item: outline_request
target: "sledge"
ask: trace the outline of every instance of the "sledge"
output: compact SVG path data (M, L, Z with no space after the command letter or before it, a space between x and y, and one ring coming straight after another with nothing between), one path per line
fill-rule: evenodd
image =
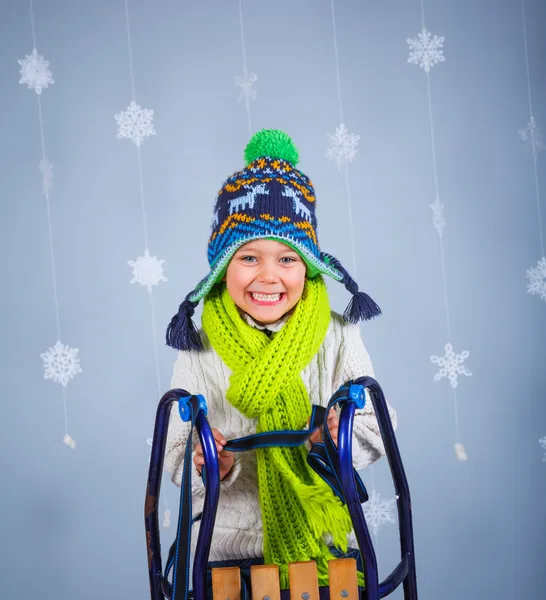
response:
M324 424L324 442L314 444L308 455L308 462L324 479L348 509L362 559L365 587L358 587L356 559L340 558L329 562L329 586L319 586L316 567L313 561L288 564L289 589L280 589L277 565L258 565L250 567L250 590L242 586L239 569L231 567L212 569L212 586L207 586L208 561L220 490L218 459L215 443L207 418L206 398L182 389L173 389L164 394L157 408L145 500L145 526L151 600L241 600L376 600L389 596L402 584L405 600L418 600L410 491L384 395L378 382L372 377L360 377L343 384L330 400L327 409L314 404L309 429L299 431L268 432L230 440L224 449L239 452L265 446L303 444L320 424ZM352 464L352 433L355 410L364 407L366 400L365 390L368 390L376 415L396 492L401 560L384 581L379 582L376 556L362 507L368 499L367 489ZM170 550L165 570L162 566L158 511L165 448L171 407L174 402L178 403L181 419L191 424L184 460L176 540ZM195 427L202 445L205 462L202 474L206 490L202 513L194 518L192 514L191 484L192 462L192 434ZM328 409L340 404L337 448L327 431L326 418ZM191 528L196 519L201 519L192 572L193 589L189 590Z

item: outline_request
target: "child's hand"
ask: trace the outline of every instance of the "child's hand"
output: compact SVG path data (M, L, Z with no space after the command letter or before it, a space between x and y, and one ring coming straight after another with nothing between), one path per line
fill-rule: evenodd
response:
M223 450L226 441L222 434L218 430L213 428L212 433L216 443L216 448L218 453L220 480L223 480L233 467L234 461L234 453L229 451ZM195 448L195 454L193 461L199 473L201 473L204 462L204 456L201 444L199 442Z
M336 413L334 409L330 409L328 413L327 421L327 425L331 436L334 443L337 447L339 421ZM323 426L321 425L309 438L312 444L323 441Z

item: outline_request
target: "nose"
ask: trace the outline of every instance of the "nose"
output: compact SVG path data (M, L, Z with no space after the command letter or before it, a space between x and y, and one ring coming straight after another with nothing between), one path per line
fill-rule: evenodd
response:
M275 283L279 281L279 277L276 269L274 265L268 264L263 264L258 275L258 280L262 283Z

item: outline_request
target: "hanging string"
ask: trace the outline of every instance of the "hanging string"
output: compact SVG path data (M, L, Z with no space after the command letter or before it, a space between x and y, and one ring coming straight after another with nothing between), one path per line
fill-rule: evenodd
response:
M348 161L344 160L344 174L348 213L349 235L351 251L353 279L359 281L358 274L357 263L355 246L353 224L352 200L349 174ZM337 40L337 25L336 21L334 0L330 0L331 9L335 64L339 115L340 119L340 124L344 126L343 105L340 71L339 52ZM369 465L369 470L372 489L375 489L375 477L373 465Z
M242 54L243 68L243 78L236 77L235 80L236 84L242 88L241 91L240 99L244 99L247 116L248 134L250 140L252 133L250 99L254 99L256 96L256 91L253 87L253 85L258 78L254 72L249 73L247 67L247 60L245 40L244 30L243 13L242 0L238 0L239 22Z
M532 95L530 66L528 48L528 42L525 7L524 0L520 0L521 19L524 48L525 66L527 89L527 97L529 113L529 120L527 125L524 129L520 131L520 135L524 141L529 141L532 153L534 182L539 239L540 257L536 266L530 267L527 271L527 276L529 280L527 291L533 295L539 295L546 303L546 258L542 223L541 206L541 194L538 173L538 153L543 147L536 121L534 116Z
M54 83L48 62L37 52L37 41L33 1L30 0L29 7L33 48L33 52L24 59L18 61L21 67L20 72L22 76L19 83L27 85L36 92L41 152L41 159L39 165L39 169L42 175L42 188L46 202L46 211L48 235L49 253L57 339L56 343L41 355L44 365L44 378L49 379L61 384L61 394L63 402L64 432L63 440L66 445L73 449L77 446L69 432L68 417L67 394L66 386L73 377L82 371L78 356L79 350L65 345L61 342L60 308L57 282L58 278L55 258L53 225L50 194L53 178L53 166L47 157L44 129L43 109L41 99L42 91Z
M541 198L539 182L537 160L539 151L542 145L540 141L534 116L532 99L531 82L528 49L528 43L525 11L524 0L520 0L521 9L522 27L524 46L525 61L527 84L527 91L530 121L529 119L529 128L531 145L533 160L537 217L539 232L539 239L541 256L545 257L544 238L542 225L541 208Z
M459 354L454 354L452 342L452 332L448 288L448 277L446 265L444 237L443 232L445 225L445 220L443 214L444 205L440 200L440 189L438 173L436 145L436 137L434 124L432 95L430 77L430 70L436 63L444 62L442 47L444 38L436 36L432 37L426 26L424 0L420 0L421 24L421 32L416 40L407 40L413 52L408 61L420 65L425 72L427 91L429 129L432 154L432 165L435 196L435 201L429 206L433 211L433 223L438 235L439 243L443 298L447 337L448 341L445 345L445 353L444 357L432 356L431 361L440 367L435 380L446 378L450 380L453 403L455 436L454 448L457 458L462 461L467 460L466 451L461 441L458 397L457 393L458 375L472 375L464 365L464 360L469 356L469 352L465 350Z
M153 287L167 280L163 273L162 265L164 261L158 261L156 257L150 255L149 246L148 224L145 197L141 144L144 138L156 134L151 121L154 111L143 109L137 104L130 17L128 0L124 0L125 20L129 65L129 70L132 99L127 112L116 116L117 121L121 128L125 127L124 134L118 134L118 137L128 137L135 143L137 155L137 168L139 184L139 192L144 244L144 256L138 257L136 261L128 261L133 270L133 281L138 283L147 289L149 298L152 340L152 350L154 358L156 391L158 399L161 395L161 382L159 361L156 316ZM170 512L163 496L162 501L164 505L164 524L169 521ZM131 120L139 121L137 131L130 130Z

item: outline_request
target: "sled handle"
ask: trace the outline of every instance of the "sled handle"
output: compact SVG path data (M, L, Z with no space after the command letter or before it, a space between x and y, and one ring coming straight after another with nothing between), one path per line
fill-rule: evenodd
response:
M338 438L338 443L341 484L362 556L366 586L361 600L378 600L390 594L403 582L404 600L417 600L417 590L410 493L408 484L384 395L377 381L371 377L361 377L353 380L353 384L361 386L369 391L385 449L396 493L399 524L401 560L390 575L380 584L378 580L377 560L359 500L353 475L352 454L352 439L353 421L356 407L354 402L348 402L343 405L340 416Z
M185 389L172 389L163 395L157 407L145 503L145 521L150 592L152 600L161 600L172 597L173 589L163 576L158 509L169 421L172 404L183 398L191 396ZM206 409L201 408L197 415L195 424L203 449L208 469L206 473L207 481L204 503L204 517L201 525L197 542L196 555L193 571L195 600L204 600L206 587L206 573L211 539L219 495L219 483L218 462L214 438L205 415Z

